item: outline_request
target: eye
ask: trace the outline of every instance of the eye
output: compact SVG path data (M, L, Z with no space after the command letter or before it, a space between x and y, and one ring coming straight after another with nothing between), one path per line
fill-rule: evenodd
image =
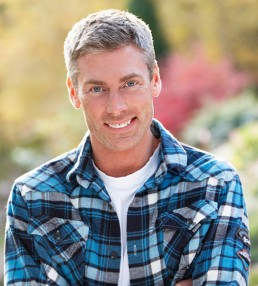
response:
M100 86L94 86L92 87L91 87L90 91L96 93L102 92L104 89Z
M136 85L138 83L134 80L129 80L131 81L126 82L126 86L128 87L132 87Z

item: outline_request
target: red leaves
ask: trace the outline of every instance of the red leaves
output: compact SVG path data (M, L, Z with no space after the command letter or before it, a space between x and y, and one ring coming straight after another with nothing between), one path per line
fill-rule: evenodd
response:
M199 47L194 49L192 55L188 56L180 54L175 54L168 57L160 64L162 83L162 90L160 96L154 100L155 112L155 117L161 121L168 129L176 135L180 135L180 132L199 109L205 106L205 103L217 100L222 100L235 95L239 93L242 89L248 85L250 81L248 76L243 72L236 71L230 61L226 59L219 62L212 62L205 53L202 48Z

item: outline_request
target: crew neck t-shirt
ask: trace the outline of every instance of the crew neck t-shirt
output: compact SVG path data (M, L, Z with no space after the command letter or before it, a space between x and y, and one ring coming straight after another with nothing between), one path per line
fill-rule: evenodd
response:
M158 165L158 157L160 146L160 144L143 168L127 176L123 177L114 177L108 176L97 168L94 164L94 166L98 174L103 181L111 200L112 205L116 211L119 221L120 225L121 241L121 255L120 270L119 281L118 286L130 286L130 279L128 259L127 248L127 215L128 209L137 191L141 188L148 178L152 176L156 170Z

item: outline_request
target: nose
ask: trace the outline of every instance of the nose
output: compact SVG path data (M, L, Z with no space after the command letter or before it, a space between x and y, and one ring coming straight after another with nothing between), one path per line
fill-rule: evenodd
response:
M118 92L110 92L109 97L108 95L107 108L106 106L107 113L114 115L112 116L117 116L121 114L121 113L127 109L127 104L123 95Z

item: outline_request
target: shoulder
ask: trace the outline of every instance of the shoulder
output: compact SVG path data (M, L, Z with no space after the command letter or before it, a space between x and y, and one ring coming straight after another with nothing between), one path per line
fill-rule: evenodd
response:
M57 157L26 173L21 176L14 181L14 186L20 188L22 193L24 194L29 191L37 190L44 191L58 190L62 192L64 189L67 174L73 167L76 162L77 158L77 149L74 149Z
M228 161L220 157L200 149L185 144L181 144L186 153L187 157L187 165L185 171L185 175L192 178L200 180L206 179L208 177L212 177L218 180L222 179L224 181L231 181L234 177L238 176L237 172L233 165Z
M201 181L211 177L217 180L231 181L233 178L238 176L236 170L231 163L226 160L208 152L186 144L179 141L157 121L155 121L156 126L161 134L162 144L163 159L168 167L170 171L179 173L186 181Z

